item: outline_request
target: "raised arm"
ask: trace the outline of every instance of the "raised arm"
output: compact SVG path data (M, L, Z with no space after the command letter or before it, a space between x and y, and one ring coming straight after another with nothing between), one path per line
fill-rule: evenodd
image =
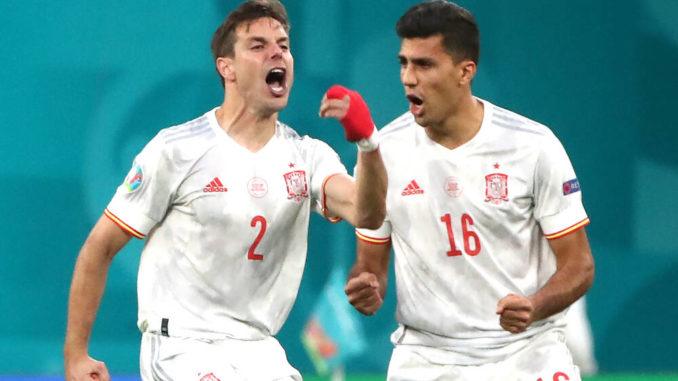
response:
M526 296L511 294L500 300L497 306L497 312L500 316L500 325L506 330L513 333L523 332L532 322L544 319L565 309L582 296L591 287L594 276L594 263L589 244L584 228L556 239L548 241L556 257L557 270L542 288L532 295Z
M380 226L384 219L386 208L385 203L387 180L387 176L378 145L378 132L375 127L368 108L359 93L336 85L328 90L321 103L320 116L336 118L340 121L345 130L347 140L357 143L359 149L356 171L356 179L343 175L334 176L327 180L324 191L326 199L325 206L330 214L345 219L354 226L361 228L375 229Z
M123 246L130 240L130 236L122 230L106 216L102 216L91 231L78 256L75 267L69 296L67 328L64 349L65 378L69 381L74 380L111 380L105 364L89 357L88 345L93 325L105 287L106 279L112 259Z

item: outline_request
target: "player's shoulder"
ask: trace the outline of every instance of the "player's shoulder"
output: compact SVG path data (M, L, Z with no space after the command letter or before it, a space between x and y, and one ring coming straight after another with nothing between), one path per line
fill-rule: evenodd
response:
M399 140L407 136L407 137L414 132L417 125L413 115L408 111L387 124L381 129L379 131L382 142Z
M294 129L287 124L278 120L276 123L276 131L280 136L283 139L288 141L297 142L304 140L308 136L302 136Z
M210 117L209 112L196 118L181 124L162 129L158 134L158 136L165 145L189 144L202 143L206 140L211 140L215 138L216 134L212 125L213 122Z
M277 133L279 137L288 142L300 148L307 148L314 147L318 145L325 145L326 143L319 139L312 137L308 135L301 135L294 129L285 123L278 121L277 124Z
M293 148L295 150L302 152L313 150L320 141L307 135L301 135L293 128L287 124L277 120L276 125L276 134L279 139L283 140L286 145Z
M516 141L523 145L533 145L536 147L542 146L547 143L557 141L557 138L549 127L543 124L525 116L483 100L486 110L490 114L488 121L498 139L505 141Z
M161 150L174 153L180 153L187 156L199 155L217 143L217 136L213 124L216 123L215 118L209 114L214 112L211 111L184 123L165 128L159 131L153 141Z

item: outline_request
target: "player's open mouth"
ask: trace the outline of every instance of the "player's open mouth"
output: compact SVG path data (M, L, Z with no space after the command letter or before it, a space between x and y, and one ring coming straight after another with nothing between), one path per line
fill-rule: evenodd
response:
M420 116L423 110L423 103L424 103L423 99L413 94L407 94L406 96L408 100L410 103L410 112L415 116Z
M286 92L286 69L281 67L277 67L270 70L266 76L265 80L271 92L274 96L279 97L283 96Z

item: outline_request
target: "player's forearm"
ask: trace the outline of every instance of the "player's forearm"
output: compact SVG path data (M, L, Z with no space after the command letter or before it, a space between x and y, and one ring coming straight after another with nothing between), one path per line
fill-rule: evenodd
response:
M374 274L379 282L379 289L380 295L384 296L386 292L388 279L388 268L390 256L390 244L373 244L364 242L359 240L357 243L357 255L356 260L349 274L349 279L356 277L362 273L367 272Z
M569 263L556 271L549 281L537 292L529 297L534 306L533 321L541 320L560 312L569 306L585 294L592 284L594 276L594 265L592 259L575 263Z
M82 249L76 263L69 296L67 328L64 349L64 354L66 358L86 355L88 351L88 344L92 328L105 286L108 270L112 257L109 253L102 252L96 245L86 243Z
M359 228L375 229L381 226L385 217L386 209L386 200L387 174L379 149L369 152L359 152L358 157L356 186L355 217L355 226Z

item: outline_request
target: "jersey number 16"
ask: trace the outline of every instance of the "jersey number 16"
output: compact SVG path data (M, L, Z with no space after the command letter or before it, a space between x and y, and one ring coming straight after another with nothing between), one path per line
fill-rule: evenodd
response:
M463 214L461 217L461 223L463 244L465 253L470 256L474 256L480 253L481 249L481 243L478 234L470 229L472 228L474 222L471 216L467 214ZM447 256L461 256L462 252L457 247L454 236L453 227L453 222L451 214L447 213L440 217L440 219L445 225L451 250L447 251Z

